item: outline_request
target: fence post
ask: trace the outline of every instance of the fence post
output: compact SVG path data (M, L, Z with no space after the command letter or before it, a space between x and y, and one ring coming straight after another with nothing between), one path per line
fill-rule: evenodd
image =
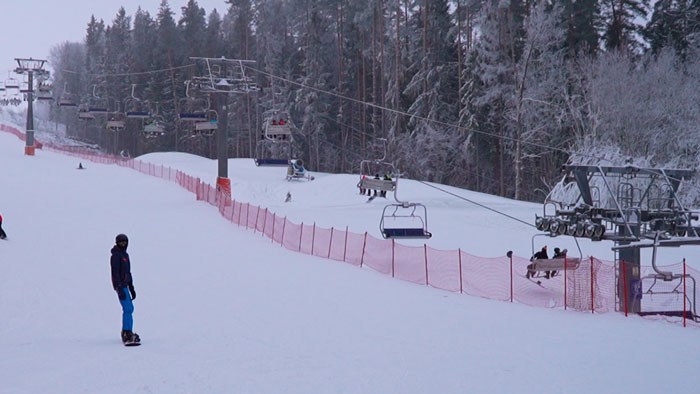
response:
M274 243L275 228L276 218L276 213L273 213L273 219L272 230L271 243Z
M287 219L286 216L284 218L282 234L281 240L280 244L282 248L283 247L283 243L285 231Z
M395 251L395 241L392 237L392 273L392 279L395 275L394 259Z
M510 267L510 301L512 304L513 300L513 264L512 253L509 257Z
M314 221L312 232L312 238L311 253L309 253L313 256L314 255L315 237L315 231L316 225Z
M260 207L258 206L257 208L255 221L254 226L254 233L257 232L257 225L259 218Z
M595 307L594 300L594 271L593 262L593 258L591 255L590 260L590 271L591 291L591 308L593 314L594 312Z
M567 257L568 256L564 255L564 309L567 310Z
M458 248L459 269L460 285L460 294L464 293L463 292L463 282L462 269L462 265L461 248Z
M331 234L329 243L327 259L330 259L330 255L332 243L333 237L334 228L332 226L331 230Z
M262 235L265 236L265 234L267 218L268 209L266 207L265 211L264 222L263 226Z
M683 326L686 327L686 295L687 297L686 290L686 260L684 257L683 262L683 298L684 302L683 311Z
M343 261L345 262L346 260L347 245L348 233L349 228L350 227L346 226L345 236L344 247Z
M627 318L628 314L628 308L627 291L625 263L622 259L620 262L622 269L623 284L624 304L625 315Z
M365 252L366 243L367 237L367 232L365 232L363 245L363 249L362 251L360 267L364 266L363 265L363 263Z
M429 284L428 262L427 251L427 245L428 244L424 243L424 248L425 264L426 282L426 286L430 285Z
M300 252L302 240L303 234L303 229L304 225L302 220L301 224L301 228L299 242L298 252Z

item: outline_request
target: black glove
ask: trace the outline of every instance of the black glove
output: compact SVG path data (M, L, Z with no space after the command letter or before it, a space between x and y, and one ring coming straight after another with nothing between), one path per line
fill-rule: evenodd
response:
M120 300L125 300L126 298L126 294L123 290L123 288L117 288L116 291Z
M129 288L129 293L130 291L132 300L134 300L136 297L136 293L134 288L133 285L131 285L127 288Z

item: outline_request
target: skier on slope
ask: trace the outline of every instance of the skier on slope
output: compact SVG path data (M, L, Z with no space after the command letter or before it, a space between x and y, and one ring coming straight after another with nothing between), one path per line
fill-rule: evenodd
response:
M7 237L6 233L5 232L2 228L2 216L0 213L0 239L6 239Z
M140 343L139 335L133 332L133 315L134 308L132 300L136 298L130 267L130 261L128 253L126 252L128 245L128 237L123 234L116 235L115 245L111 250L111 258L110 262L111 268L111 277L114 290L116 291L123 310L121 338L125 345L135 345Z

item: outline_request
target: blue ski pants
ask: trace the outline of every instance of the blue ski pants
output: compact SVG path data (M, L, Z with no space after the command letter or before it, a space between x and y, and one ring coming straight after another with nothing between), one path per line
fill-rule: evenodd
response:
M133 316L134 308L132 300L128 288L125 287L119 290L125 294L125 298L119 300L122 306L123 311L122 322L122 330L133 331Z

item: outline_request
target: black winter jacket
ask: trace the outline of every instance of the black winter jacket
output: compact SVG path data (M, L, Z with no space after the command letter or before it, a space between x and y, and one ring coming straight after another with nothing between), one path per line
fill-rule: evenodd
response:
M132 276L130 270L130 263L129 256L125 249L124 250L115 245L111 250L111 276L113 287L116 290L133 286Z
M540 259L548 259L548 256L546 251L542 250L536 253L535 252L534 258L535 260Z

